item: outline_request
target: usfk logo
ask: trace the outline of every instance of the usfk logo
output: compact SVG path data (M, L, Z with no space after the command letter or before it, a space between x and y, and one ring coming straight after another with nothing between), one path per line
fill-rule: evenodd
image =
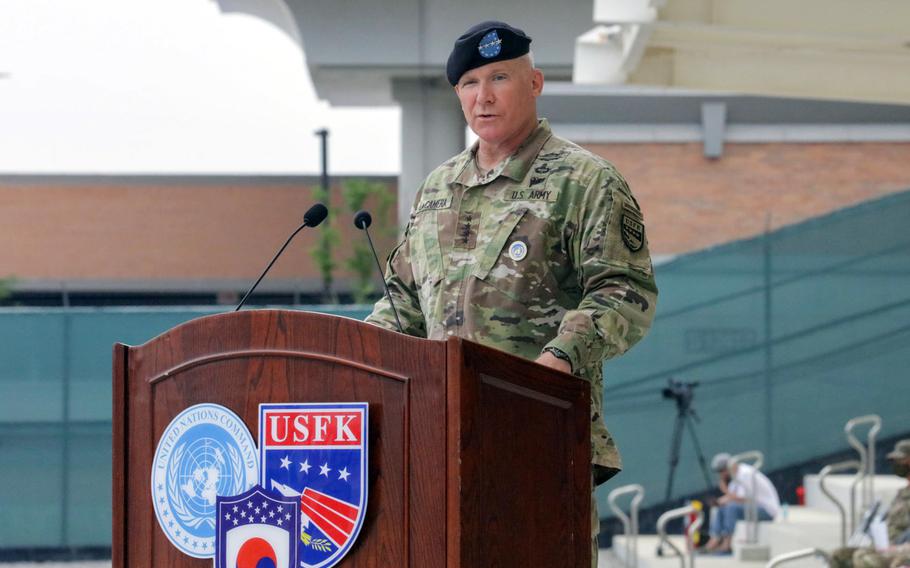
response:
M243 421L229 409L216 404L205 403L189 407L174 418L164 431L156 449L151 474L153 504L159 525L171 543L184 553L197 558L209 558L215 555L216 504L218 496L241 494L257 483L259 476L257 447Z
M266 489L297 500L301 514L298 556L299 568L329 568L339 563L355 542L363 522L367 501L368 403L295 403L291 404L260 404L259 434L261 485Z

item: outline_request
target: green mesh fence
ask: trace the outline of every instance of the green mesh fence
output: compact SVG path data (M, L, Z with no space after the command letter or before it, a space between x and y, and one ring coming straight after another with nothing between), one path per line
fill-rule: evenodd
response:
M138 345L180 323L224 310L214 309L139 309L2 309L0 317L0 480L0 549L111 546L112 421L111 356L114 342ZM300 307L362 319L369 313L363 308Z
M605 416L625 458L625 471L599 493L602 517L607 510L605 496L611 487L627 483L642 483L647 490L646 504L664 500L676 405L660 396L668 378L698 382L693 405L702 421L694 427L708 461L715 452L759 450L765 453L765 469L776 469L848 447L842 430L847 419L872 412L883 417L882 438L910 430L910 229L910 195L907 191L757 237L679 258L656 269L660 294L656 319L651 334L626 356L606 364ZM689 494L705 488L705 482L689 432L684 435L673 495Z
M647 490L646 504L661 501L666 487L671 434L676 413L673 402L660 398L668 377L701 383L695 390L694 407L702 419L696 430L707 458L717 451L763 450L768 468L778 468L848 447L841 430L852 416L876 412L884 419L882 438L910 430L910 257L910 193L902 193L762 236L683 257L656 268L661 295L653 332L628 355L606 364L605 417L623 453L625 471L598 492L601 514L606 517L605 492L624 483L642 483ZM0 310L0 548L105 546L110 544L111 426L111 345L117 341L137 345L180 323L215 311L200 309L121 309ZM683 442L673 495L696 492L705 486L688 432ZM362 319L367 310L324 310Z

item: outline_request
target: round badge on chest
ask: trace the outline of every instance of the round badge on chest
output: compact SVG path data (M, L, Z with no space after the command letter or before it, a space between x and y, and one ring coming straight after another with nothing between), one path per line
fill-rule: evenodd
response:
M528 251L528 247L526 243L522 241L513 241L509 246L508 250L509 256L512 260L517 262L523 260L527 255Z

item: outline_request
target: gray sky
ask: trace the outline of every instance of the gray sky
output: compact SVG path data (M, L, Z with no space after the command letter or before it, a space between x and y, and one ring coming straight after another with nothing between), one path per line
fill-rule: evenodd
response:
M259 19L237 13L223 14L212 0L80 0L76 2L45 0L0 0L0 173L248 173L305 174L319 171L318 139L312 133L321 126L330 128L330 168L333 173L398 173L400 166L399 109L332 108L317 100L298 46L287 35Z

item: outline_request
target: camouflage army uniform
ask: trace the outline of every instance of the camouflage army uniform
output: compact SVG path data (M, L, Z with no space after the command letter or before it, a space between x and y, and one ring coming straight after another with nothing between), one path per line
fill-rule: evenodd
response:
M906 566L910 565L910 547L905 543L887 551L877 551L871 548L840 548L832 556L832 566L838 568L886 568ZM899 491L889 509L886 520L888 532L889 542L893 544L901 542L902 537L906 538L906 534L910 527L910 485Z
M620 456L602 418L602 360L622 354L645 335L652 321L657 293L640 210L625 181L610 163L553 134L544 119L515 153L485 174L479 171L474 158L477 144L434 170L418 191L403 240L389 257L386 278L406 334L433 339L456 335L533 360L547 347L555 347L569 355L574 374L592 382L592 450L597 480L601 482L621 469ZM387 300L378 301L367 321L391 329L397 328Z

